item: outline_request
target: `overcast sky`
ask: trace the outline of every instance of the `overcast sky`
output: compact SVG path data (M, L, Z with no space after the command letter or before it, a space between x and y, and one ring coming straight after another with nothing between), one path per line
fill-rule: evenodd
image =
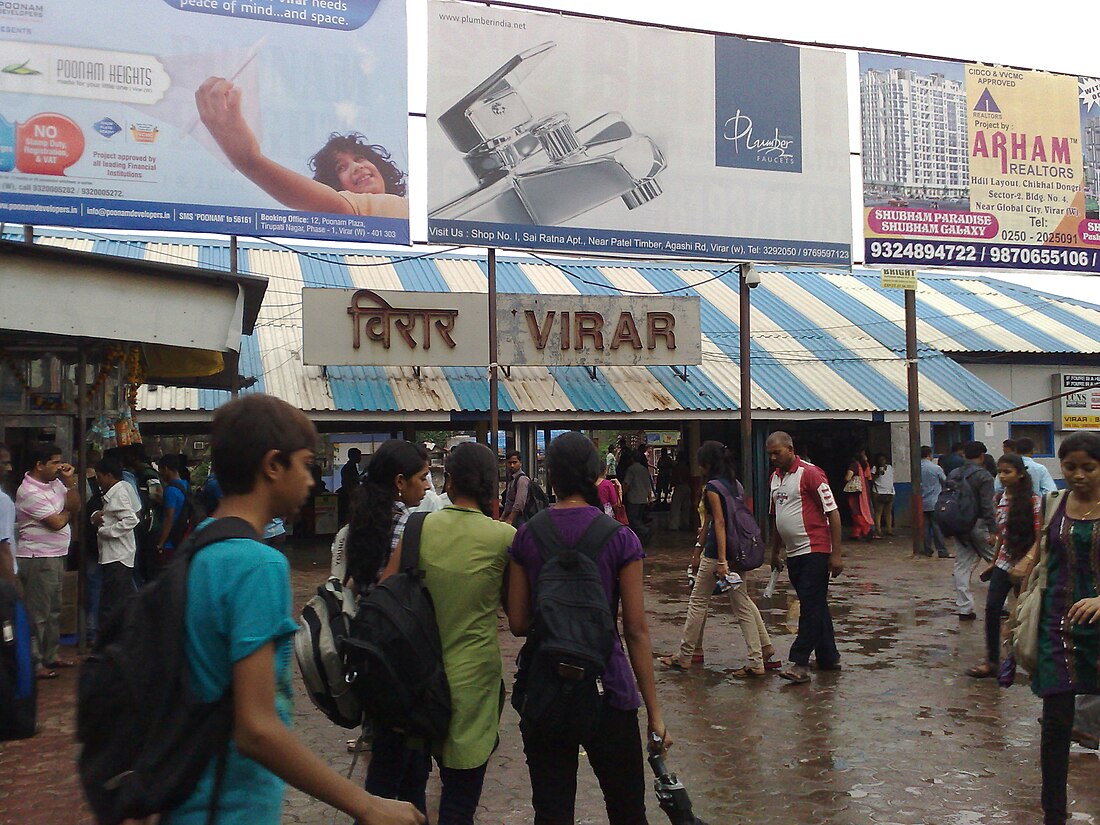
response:
M931 0L922 3L869 5L848 0L777 0L755 3L724 3L713 0L551 0L537 5L545 9L605 15L628 20L862 50L881 50L1100 77L1100 3L1090 0L1067 7L1047 4L1030 8L1021 4L944 2ZM987 275L1100 304L1100 276L1062 275L1054 273L1013 273L996 270ZM423 33L426 25L424 0L408 0L410 39L410 112L425 111ZM425 238L424 210L424 189L412 193L413 239ZM423 124L413 120L411 153L423 157ZM861 223L856 215L854 249L857 261L862 259ZM858 100L850 100L854 132L857 128ZM854 57L849 58L851 75L856 71Z

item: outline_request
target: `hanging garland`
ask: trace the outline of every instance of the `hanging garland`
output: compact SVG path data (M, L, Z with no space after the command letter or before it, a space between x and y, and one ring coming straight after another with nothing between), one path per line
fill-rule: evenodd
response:
M138 392L141 385L145 383L145 376L141 361L141 350L139 346L133 345L126 352L125 369L126 373L125 382L127 386L127 402L132 413L136 413Z
M21 365L9 351L0 348L0 358L28 398L31 408L37 410L64 412L70 411L70 406L63 401L52 398L47 394L36 392L30 385L25 376ZM126 349L117 345L112 345L107 348L104 360L93 383L85 392L84 401L89 404L98 394L109 378L112 371L128 354ZM140 352L138 370L140 373Z

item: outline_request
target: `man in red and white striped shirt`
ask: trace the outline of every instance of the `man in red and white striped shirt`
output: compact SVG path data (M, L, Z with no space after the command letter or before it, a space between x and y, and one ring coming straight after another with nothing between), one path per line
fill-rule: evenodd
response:
M800 601L798 633L789 653L789 664L778 673L781 677L798 684L810 682L809 657L814 652L819 670L839 670L841 666L827 600L829 579L843 572L840 515L825 473L820 468L796 456L790 434L775 431L767 440L766 449L774 469L770 481L770 511L772 523L773 546L771 563L774 568L781 564L780 551L785 547L789 575Z
M32 650L37 666L37 678L55 678L57 666L72 666L74 662L58 658L59 630L65 558L68 552L71 534L70 523L73 516L81 508L74 467L61 461L61 451L55 444L36 445L31 452L32 469L27 472L17 492L15 503L18 535L17 553L19 568L18 576L23 586L27 608L33 619Z

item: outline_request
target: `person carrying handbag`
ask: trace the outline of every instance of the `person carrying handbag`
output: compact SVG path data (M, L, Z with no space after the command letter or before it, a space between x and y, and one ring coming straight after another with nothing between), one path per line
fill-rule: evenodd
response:
M1042 781L1041 801L1045 825L1062 824L1068 820L1067 788L1070 744L1073 734L1076 696L1100 693L1100 561L1094 548L1100 539L1100 436L1083 431L1064 439L1058 453L1069 494L1063 495L1047 527L1044 552L1038 562L1040 568L1029 586L1041 588L1038 615L1036 660L1031 679L1031 690L1043 700L1040 754ZM1027 594L1021 597L1021 609Z

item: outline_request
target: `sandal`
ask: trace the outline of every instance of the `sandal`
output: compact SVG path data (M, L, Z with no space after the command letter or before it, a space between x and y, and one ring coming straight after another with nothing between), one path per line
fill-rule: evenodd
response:
M36 679L42 680L49 679L56 679L59 675L56 671L43 666L41 666L36 669L35 674Z
M731 672L731 676L737 679L758 678L766 676L766 671L763 666L758 670L747 665L736 669Z
M997 675L997 669L992 665L988 663L983 663L969 668L965 672L967 676L978 679L989 678Z
M685 665L675 656L663 656L658 658L658 662L666 668L666 669L679 672L686 672L690 670L690 665Z

